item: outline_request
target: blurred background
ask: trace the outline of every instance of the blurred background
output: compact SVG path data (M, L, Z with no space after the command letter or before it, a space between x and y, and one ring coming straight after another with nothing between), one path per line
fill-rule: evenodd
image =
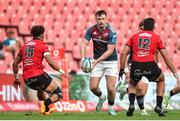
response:
M10 28L14 33L14 37L22 44L27 41L31 40L29 31L32 26L37 24L44 25L46 32L46 36L45 40L51 48L57 48L55 49L63 48L65 52L64 56L68 63L68 71L74 70L79 71L79 66L80 56L79 49L80 41L83 39L86 29L95 23L94 13L100 9L104 9L107 11L109 23L114 26L116 30L118 35L117 48L118 54L120 54L121 48L127 40L131 35L137 32L138 24L140 21L146 17L153 17L156 21L156 25L155 32L160 35L165 44L168 51L170 55L178 70L180 69L180 65L177 58L179 54L176 49L177 42L180 40L180 0L0 0L0 40L1 42L7 38L7 33ZM7 68L12 68L11 63L12 59L5 50L5 59L0 62L0 72L5 72ZM167 67L162 62L162 69L167 72ZM88 48L89 55L91 54L91 50L92 49Z
M155 32L161 36L161 38L164 42L170 56L175 65L179 73L180 69L180 65L179 60L180 54L177 50L177 43L180 42L180 0L0 0L0 74L12 74L12 62L19 48L26 42L32 39L30 35L30 28L34 25L43 25L46 30L45 40L44 40L52 51L52 55L59 65L63 66L69 73L73 72L87 76L83 79L87 82L79 85L78 81L70 82L70 86L65 84L65 87L71 90L79 88L79 93L84 89L84 85L88 85L88 81L87 74L82 73L80 67L80 43L84 37L84 34L87 28L94 24L96 24L94 15L97 10L103 9L107 11L108 19L109 23L116 29L117 33L117 48L118 56L120 55L121 49L124 44L129 38L130 36L138 31L138 25L140 21L147 17L153 17L156 21ZM173 78L169 71L160 57L161 67L164 72L168 75L168 79L171 80ZM88 99L88 97L83 97L83 91L79 98L77 98L78 94L73 96L73 91L68 94L72 96L72 99ZM88 48L87 55L92 57L92 43ZM52 70L48 65L44 64L45 70L52 74ZM172 85L168 87L169 91L174 85ZM73 87L73 85L77 85L80 87ZM0 90L4 89L2 86ZM166 82L170 84L170 81ZM155 92L152 91L153 95ZM78 84L73 84L76 82ZM152 88L155 86L153 84ZM175 84L175 81L172 82ZM1 77L0 81L2 81Z

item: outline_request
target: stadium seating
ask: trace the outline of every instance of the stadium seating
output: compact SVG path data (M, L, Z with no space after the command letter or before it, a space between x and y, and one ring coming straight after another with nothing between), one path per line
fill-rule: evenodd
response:
M24 42L26 42L32 38L23 35L25 34L30 35L29 31L31 26L37 24L41 24L45 26L46 30L46 41L54 44L54 48L65 48L65 52L70 54L71 57L66 58L71 60L69 60L69 65L75 65L75 69L78 70L79 68L80 52L79 54L80 46L80 40L82 40L86 29L95 23L94 14L96 10L103 9L107 9L109 23L117 30L118 37L117 48L119 53L124 44L130 36L138 31L137 27L139 22L145 17L154 17L156 21L156 27L155 32L160 35L162 39L166 44L169 54L179 55L176 49L176 42L180 37L180 16L180 1L178 0L164 1L166 0L151 0L147 1L141 0L103 0L95 1L91 0L87 1L79 0L0 0L0 38L1 40L6 37L6 29L16 25L17 29L17 37L24 39ZM177 60L179 59L174 59L178 69L180 69L180 65ZM88 55L91 55L92 52L91 47L88 47ZM162 68L166 70L164 63ZM3 69L7 66L1 65Z

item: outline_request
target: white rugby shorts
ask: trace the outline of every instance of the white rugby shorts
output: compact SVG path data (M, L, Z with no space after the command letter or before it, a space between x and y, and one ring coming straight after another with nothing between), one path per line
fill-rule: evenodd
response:
M102 61L97 64L96 65L92 71L90 75L92 77L102 77L104 75L114 76L117 77L118 75L118 65L117 61Z

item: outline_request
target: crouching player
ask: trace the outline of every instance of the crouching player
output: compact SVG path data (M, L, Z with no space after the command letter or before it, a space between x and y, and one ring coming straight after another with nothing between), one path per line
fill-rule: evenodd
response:
M65 73L52 59L50 55L50 53L47 46L43 41L44 32L45 30L43 26L33 26L31 30L31 33L33 37L33 39L25 44L19 51L13 63L13 69L15 80L12 85L16 88L18 88L18 86L21 86L21 82L19 81L18 70L18 65L22 60L23 66L23 76L25 84L32 89L39 91L37 92L42 92L44 91L50 94L49 98L39 102L39 110L41 114L48 114L51 110L49 109L49 105L56 102L61 99L62 99L62 93L60 88L54 79L51 78L47 73L43 71L43 67L42 62L44 58L50 66L64 76L70 79L71 79L71 76Z

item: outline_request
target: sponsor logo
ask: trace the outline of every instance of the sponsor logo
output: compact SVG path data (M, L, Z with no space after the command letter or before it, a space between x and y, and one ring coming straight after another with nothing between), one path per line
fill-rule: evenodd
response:
M148 33L141 33L143 34L139 34L139 36L144 36L151 37L152 35Z
M0 88L0 101L19 101L23 100L23 96L20 88L19 87L16 91L16 89L10 85L2 85Z
M60 101L54 104L54 105L57 111L62 112L70 112L68 111L72 112L70 111L75 112L84 112L88 109L86 109L86 105L85 102L81 101Z

